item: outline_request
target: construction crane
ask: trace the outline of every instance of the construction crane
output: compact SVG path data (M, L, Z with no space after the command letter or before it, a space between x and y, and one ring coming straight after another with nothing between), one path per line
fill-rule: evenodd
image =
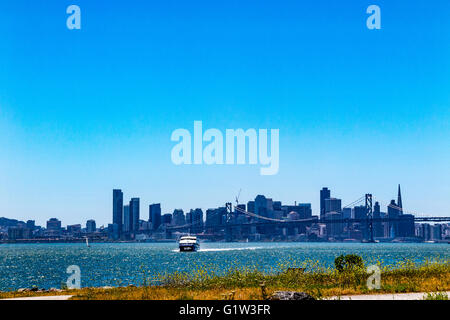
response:
M239 203L239 199L242 189L240 189L238 194L235 199L236 203L236 207L237 207Z

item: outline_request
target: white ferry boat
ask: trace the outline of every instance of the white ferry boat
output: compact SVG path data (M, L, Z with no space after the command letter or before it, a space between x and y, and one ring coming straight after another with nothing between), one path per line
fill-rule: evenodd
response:
M196 251L198 250L200 246L199 242L195 236L182 236L179 241L179 248L180 252L185 251Z

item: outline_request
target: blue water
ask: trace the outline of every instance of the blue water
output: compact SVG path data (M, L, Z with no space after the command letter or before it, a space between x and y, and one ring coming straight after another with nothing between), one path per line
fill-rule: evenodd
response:
M201 251L193 253L178 253L176 243L92 243L90 249L81 244L0 244L0 290L7 291L25 287L37 286L41 288L61 288L61 283L65 283L68 277L66 270L69 265L78 265L81 270L81 286L113 286L133 284L137 285L142 284L144 278L156 277L158 273L170 273L176 271L188 271L201 266L207 266L219 274L230 267L254 266L272 273L279 263L293 261L318 260L322 266L332 266L335 257L341 254L357 254L362 256L367 263L379 260L388 265L407 259L420 263L430 260L450 260L450 245L425 243L416 244L396 243L380 243L374 244L350 243L201 243Z

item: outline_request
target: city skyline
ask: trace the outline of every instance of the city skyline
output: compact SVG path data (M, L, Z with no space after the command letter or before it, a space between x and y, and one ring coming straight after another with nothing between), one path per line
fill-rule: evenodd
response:
M237 194L229 198L223 203L216 203L209 207L196 205L195 204L189 207L183 207L174 205L166 207L164 204L153 199L153 202L144 202L141 197L132 195L124 196L123 189L113 189L113 196L117 191L119 194L119 209L113 204L109 209L108 217L106 221L100 220L95 216L87 217L84 222L94 219L98 226L103 226L106 228L110 223L114 223L119 220L119 214L122 225L132 223L136 224L138 222L131 222L132 214L128 214L130 221L125 222L125 210L129 208L134 199L138 204L138 211L142 212L146 217L150 212L144 209L153 205L159 205L161 214L171 214L176 210L183 210L185 213L192 209L200 209L205 212L209 209L224 206L227 201L235 204L236 196L239 196L239 202L245 204L263 193L256 193L255 196L248 198L251 200L245 201L241 196L244 190L240 189ZM325 188L328 192L323 199L334 200L338 200L341 208L353 202L351 200L347 201L342 198L339 192L334 192L330 199L329 193L332 189L328 187L324 187L320 189L320 193L316 200L312 201L307 199L293 200L279 200L283 203L287 203L291 204L298 203L307 203L311 205L312 210L312 214L322 218L322 193ZM400 207L402 207L405 213L409 213L420 216L450 216L446 213L436 214L429 212L418 212L407 207L403 207L401 198L399 198L400 190L400 183L393 196L388 200L381 199L375 196L374 197L373 203L378 202L381 207L387 208L392 200L400 200ZM36 222L36 225L45 225L48 220L52 218L56 218L64 220L59 214L38 219L31 217L32 220ZM2 217L24 221L30 220L30 216L19 218L12 216L4 215L0 215ZM72 217L66 225L84 224L79 219ZM114 219L114 212L117 210L121 211L116 215L117 219ZM365 192L359 196L355 196L353 200L361 197ZM324 201L323 205L324 209L326 205ZM111 218L111 212L113 212L113 218ZM145 221L150 219L139 219ZM316 207L313 203L317 203ZM272 199L273 197L269 195Z
M326 241L399 242L444 241L448 234L450 217L418 217L404 210L400 183L397 190L397 198L391 200L384 211L381 204L375 200L372 194L366 194L343 207L341 199L335 197L334 192L327 187L323 187L319 192L320 202L319 214L315 215L310 203L287 203L258 194L254 199L247 202L239 201L240 192L235 199L235 205L230 203L205 210L198 208L188 210L176 209L171 213L164 213L161 209L161 202L148 205L147 217L140 209L140 199L136 197L124 202L123 191L119 189L112 189L112 211L111 220L106 229L103 225L98 228L95 219L86 220L85 229L80 223L68 225L64 228L61 220L54 218L47 220L44 228L36 224L34 220L20 221L0 218L0 242L78 242L84 238L99 241L168 241L176 239L181 234L196 234L205 240L220 241L296 241L307 242Z
M83 222L95 221L99 227L101 226L106 227L110 224L119 224L123 226L135 225L131 228L136 230L137 221L149 221L151 220L152 212L155 208L161 217L165 214L172 214L180 209L185 214L191 210L195 210L199 209L205 212L213 208L224 207L227 202L232 203L234 207L237 199L240 205L246 205L259 196L266 196L261 193L257 194L247 202L240 197L242 189L232 200L230 199L209 207L197 206L192 206L188 208L184 208L174 205L172 210L164 210L164 205L160 202L142 203L141 198L136 196L124 197L123 189L113 189L112 203L109 221L103 223L97 220L95 216L89 218ZM311 210L311 214L322 219L326 212L334 211L334 208L340 208L335 210L340 212L345 208L352 209L355 205L363 203L360 196L358 202L350 201L345 201L341 198L337 198L335 191L331 197L331 189L328 187L321 187L319 195L318 208L314 209L313 201L299 201L295 200L291 201L283 201L278 199L277 201L286 205L291 205L308 204ZM398 207L402 208L405 214L412 214L420 216L445 216L445 214L438 215L416 212L403 208L403 204L401 192L401 186L399 183L396 196L385 202L381 201L375 195L373 198L373 203L380 208L386 208L385 213L392 202L397 203ZM25 219L19 219L12 217L4 216L0 216L5 218L26 221L31 219L37 225L44 225L51 219L57 219L64 220L57 216L45 219L42 223L33 217L28 217ZM66 226L78 224L84 225L79 221L74 223L67 223ZM133 205L137 214L137 220L133 216ZM335 200L337 204L329 204ZM268 197L269 200L274 197ZM144 209L148 206L148 210Z
M140 1L103 3L95 1L78 0L82 18L81 30L68 30L66 5L56 0L41 3L18 0L0 2L0 215L23 220L32 215L41 225L50 217L59 217L70 225L95 217L101 225L110 222L110 190L119 186L125 191L124 198L139 197L144 204L162 202L164 211L172 212L174 208L214 207L226 200L232 201L241 188L243 200L262 193L287 203L295 201L311 202L315 211L319 206L316 191L326 184L340 199L356 199L362 193L371 192L385 202L396 197L396 191L388 187L401 183L407 196L403 204L405 209L435 215L449 215L450 173L449 123L450 117L450 39L449 0L381 1L382 29L370 31L366 26L368 2L364 0L347 2L301 1L213 2L204 0L172 3ZM276 175L260 176L260 165L175 165L171 160L172 132L180 128L192 129L193 121L202 121L204 129L279 129L279 169Z

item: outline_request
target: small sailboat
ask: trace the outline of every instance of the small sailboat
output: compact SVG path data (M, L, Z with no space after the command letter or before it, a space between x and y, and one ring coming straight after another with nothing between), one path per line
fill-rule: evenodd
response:
M89 240L88 242L88 237L86 237L86 246L89 247L90 247Z

